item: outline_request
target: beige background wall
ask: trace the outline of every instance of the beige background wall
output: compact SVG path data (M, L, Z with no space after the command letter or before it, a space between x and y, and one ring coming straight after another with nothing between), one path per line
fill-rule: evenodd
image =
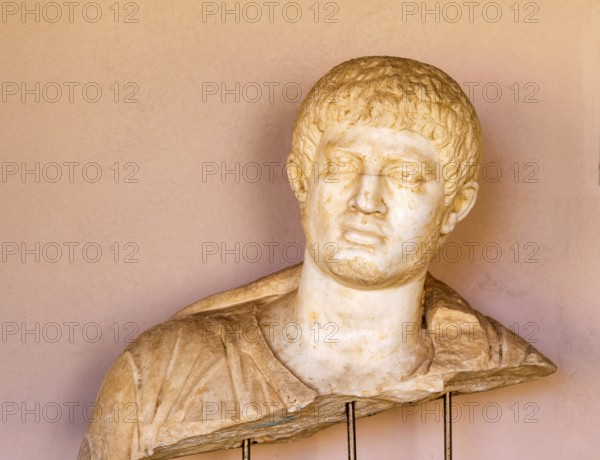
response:
M451 245L431 271L462 293L475 307L519 332L559 365L559 373L544 380L481 394L456 397L461 412L455 426L455 457L462 459L597 459L599 354L600 199L600 78L599 8L594 1L478 2L470 19L468 4L437 2L439 12L421 16L423 7L435 11L436 2L276 2L270 22L268 6L258 1L263 16L253 24L257 9L241 1L239 17L202 14L219 3L163 0L159 1L85 3L60 8L41 1L38 19L33 12L22 17L22 4L3 1L0 28L0 153L3 174L0 189L2 260L0 264L1 359L0 386L0 459L74 459L86 424L85 405L93 402L104 374L129 337L161 321L188 303L290 265L303 238L294 196L280 173L290 146L291 128L299 105L298 90L304 94L315 80L340 61L363 55L386 54L415 58L441 67L471 92L484 129L484 170L479 201L472 215L456 229ZM439 407L432 403L415 411L395 410L358 422L358 448L360 459L442 458L442 430ZM252 454L258 459L345 458L345 426L338 426L293 444L255 447ZM221 254L202 257L209 243L240 250L221 259ZM239 170L239 176L204 175L214 167ZM240 458L239 450L193 458ZM270 243L279 243L270 259L267 249ZM275 162L271 179L267 162ZM259 164L262 176L253 182Z

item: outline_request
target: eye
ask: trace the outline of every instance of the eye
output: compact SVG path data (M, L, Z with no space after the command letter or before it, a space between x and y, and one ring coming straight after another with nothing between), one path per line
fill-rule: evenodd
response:
M401 186L417 187L418 186L425 182L425 178L421 169L417 163L405 162L400 165L389 169L383 174L388 177Z
M359 171L359 167L357 163L352 159L347 157L343 157L336 160L339 167L339 172L343 174L344 173L356 173Z
M355 174L360 172L360 161L351 155L339 151L332 154L333 155L328 155L327 162L325 166L325 171L329 174Z

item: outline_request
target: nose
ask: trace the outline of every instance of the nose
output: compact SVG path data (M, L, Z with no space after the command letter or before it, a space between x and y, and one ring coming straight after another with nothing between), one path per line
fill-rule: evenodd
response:
M380 175L369 174L362 174L358 181L355 192L350 199L349 206L365 214L370 214L374 213L385 214L387 211L387 207L383 199L381 191L382 183Z

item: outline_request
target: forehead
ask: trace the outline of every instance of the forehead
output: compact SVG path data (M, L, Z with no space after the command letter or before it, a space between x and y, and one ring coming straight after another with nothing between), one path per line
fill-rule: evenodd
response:
M348 125L339 123L330 126L324 131L317 150L326 154L332 150L346 152L361 157L366 160L401 159L432 161L438 161L440 157L439 152L431 141L418 133L410 130L397 130L389 128L376 127L367 125Z

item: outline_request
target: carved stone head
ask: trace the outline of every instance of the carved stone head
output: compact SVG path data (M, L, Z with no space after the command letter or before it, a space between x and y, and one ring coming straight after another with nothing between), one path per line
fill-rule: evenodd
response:
M381 288L404 283L425 271L429 261L456 223L466 216L474 204L478 189L476 178L481 152L480 125L474 108L456 81L436 67L408 59L393 57L364 57L341 63L319 80L303 101L294 129L292 151L288 159L288 174L301 209L308 250L322 270L344 284L364 288ZM334 244L334 257L323 257L325 246Z

